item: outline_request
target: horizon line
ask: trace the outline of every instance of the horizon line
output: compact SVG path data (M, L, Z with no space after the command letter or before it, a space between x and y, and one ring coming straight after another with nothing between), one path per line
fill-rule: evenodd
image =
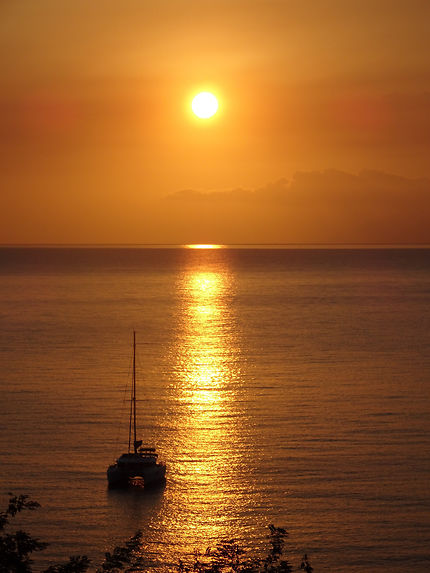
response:
M430 248L430 243L402 242L404 243L378 242L313 242L305 243L301 242L279 243L262 243L257 243L0 243L0 248L179 248L189 248L195 245L204 245L210 248L214 246L221 248L259 248L263 249L274 248L311 248L315 247L340 248L363 248L367 247L378 248Z

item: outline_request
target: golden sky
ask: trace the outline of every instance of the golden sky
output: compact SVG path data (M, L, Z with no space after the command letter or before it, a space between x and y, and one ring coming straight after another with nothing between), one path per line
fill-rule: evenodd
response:
M0 4L0 243L274 243L297 242L430 242L430 33L430 2L426 0L315 0L311 2L283 0L156 0L3 0ZM200 120L191 114L191 98L201 90L212 91L219 99L219 112L209 120Z

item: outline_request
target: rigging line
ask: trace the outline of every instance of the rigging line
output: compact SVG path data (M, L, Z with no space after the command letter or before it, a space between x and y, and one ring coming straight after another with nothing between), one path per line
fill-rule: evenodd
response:
M130 401L129 424L129 432L128 449L128 453L131 453L131 441L132 421L132 417L134 412L134 420L135 418L135 403L134 399L135 395L135 333L133 330L133 358L132 375L132 379ZM136 439L136 429L134 432L134 442Z
M126 398L129 382L131 378L132 358L129 351L128 353L128 372L125 381L123 389L123 395L120 413L118 422L117 427L117 434L115 444L115 448L117 449L119 443L119 439L122 428L122 424L125 418L124 414L125 406L128 401L127 396Z
M139 380L142 382L139 386L139 395L143 396L135 401L144 402L147 398L146 386L145 381L146 381L145 370L144 366L148 366L151 362L149 357L153 355L147 355L143 346L148 346L152 343L145 341L136 341L136 355L135 357L136 371L139 375ZM140 352L137 351L140 349Z
M138 352L136 355L136 370L139 374L139 379L141 383L139 387L139 394L140 398L135 400L138 402L147 402L149 398L148 397L148 365L151 365L153 361L153 355L149 353L142 352ZM136 342L136 349L140 348L144 346L149 346L153 343L144 341L142 342ZM142 354L144 355L144 359L142 361ZM146 413L144 410L143 417Z
M136 454L136 441L137 437L136 432L136 334L133 330L133 412L134 434L134 443L134 448ZM130 419L130 427L131 425L131 417Z

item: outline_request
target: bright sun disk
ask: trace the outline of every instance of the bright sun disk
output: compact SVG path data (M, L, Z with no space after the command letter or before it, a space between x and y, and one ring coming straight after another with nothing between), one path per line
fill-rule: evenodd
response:
M193 111L196 116L202 119L206 119L211 117L217 112L218 108L218 102L216 96L209 92L201 92L195 96L193 100L191 105Z

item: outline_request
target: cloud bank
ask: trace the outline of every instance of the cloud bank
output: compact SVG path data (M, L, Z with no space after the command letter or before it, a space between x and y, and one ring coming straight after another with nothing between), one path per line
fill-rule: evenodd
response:
M377 171L361 171L358 175L336 170L317 172L297 172L290 181L284 178L255 189L234 188L230 190L205 192L192 189L185 189L172 193L167 197L170 203L176 204L178 217L182 218L187 210L191 216L196 213L205 224L208 232L218 237L222 227L229 240L223 242L263 242L286 243L290 242L341 243L430 243L430 178L411 179Z

